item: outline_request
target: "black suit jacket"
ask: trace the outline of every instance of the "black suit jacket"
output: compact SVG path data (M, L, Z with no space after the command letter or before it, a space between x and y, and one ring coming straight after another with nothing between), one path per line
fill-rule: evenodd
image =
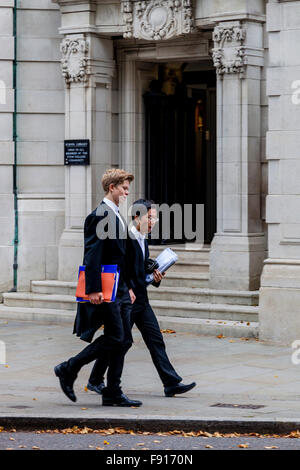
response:
M98 207L85 219L84 230L84 254L83 263L86 267L85 271L86 283L86 294L102 291L100 269L101 264L117 264L120 268L120 275L119 290L133 287L130 278L130 273L129 268L125 262L126 251L128 245L127 228L125 220L125 232L122 225L112 209L102 201ZM109 304L94 305L88 302L86 303L77 303L77 313L74 325L73 332L84 340L90 342L98 328L103 324L103 314L108 307L109 309ZM114 230L108 237L99 238L99 234L106 232L109 228Z
M145 264L149 257L149 252L148 243L147 239L144 240L145 246L145 260L143 257L143 253L139 243L132 233L130 233L128 239L128 245L126 255L126 263L130 269L130 276L132 288L138 300L148 300L147 290L147 286L145 280L146 273L145 270ZM159 287L160 283L153 282L152 285Z

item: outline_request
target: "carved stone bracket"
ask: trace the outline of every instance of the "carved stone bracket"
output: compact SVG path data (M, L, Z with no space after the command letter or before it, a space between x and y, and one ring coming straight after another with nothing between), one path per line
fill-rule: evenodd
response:
M64 38L61 44L60 48L62 55L61 63L63 76L67 85L73 82L87 82L87 54L89 50L89 42L84 38Z
M245 48L243 45L246 35L246 30L241 27L240 24L220 24L215 27L213 34L213 38L215 47L211 50L214 65L218 74L222 77L225 73L238 73L242 76L245 70L245 66L247 62L247 58L245 52Z
M193 19L192 4L191 0L150 0L144 1L130 0L128 1L122 1L122 10L125 27L124 38L133 38L151 40L158 40L167 39L184 34L189 34L193 28Z

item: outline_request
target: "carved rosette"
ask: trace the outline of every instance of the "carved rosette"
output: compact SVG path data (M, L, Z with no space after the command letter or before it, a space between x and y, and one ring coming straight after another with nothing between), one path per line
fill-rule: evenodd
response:
M122 10L125 26L124 37L151 40L158 40L167 39L184 34L189 34L193 28L193 16L191 0L152 0L144 1L132 0L130 1L122 1Z
M88 41L84 38L66 38L62 42L60 48L62 55L61 63L63 76L67 85L73 82L87 82L87 54L89 50L89 45Z
M245 70L245 66L247 62L247 58L245 54L245 48L243 45L246 35L246 31L238 24L231 24L227 25L219 25L214 28L213 37L215 47L212 50L212 58L217 72L221 77L226 73L238 73L242 76Z

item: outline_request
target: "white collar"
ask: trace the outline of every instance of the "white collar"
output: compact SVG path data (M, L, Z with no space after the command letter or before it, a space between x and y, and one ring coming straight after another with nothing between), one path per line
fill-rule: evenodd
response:
M103 198L103 202L109 206L115 213L119 213L119 207L112 201L105 197Z
M132 226L131 230L134 235L136 239L140 239L143 240L145 239L145 235L141 233L137 230L135 226Z

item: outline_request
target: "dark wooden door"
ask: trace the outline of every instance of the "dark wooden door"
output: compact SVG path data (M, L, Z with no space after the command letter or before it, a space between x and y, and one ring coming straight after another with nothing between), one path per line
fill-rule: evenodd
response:
M193 228L195 228L196 204L204 204L205 210L205 224L204 228L205 242L209 244L215 231L215 103L214 98L216 90L200 90L191 88L188 96L186 88L182 87L175 95L168 95L158 92L148 92L144 94L146 133L146 197L152 199L158 204L166 203L170 206L176 203L181 205L184 215L184 204L191 204L193 208ZM160 234L160 243L181 243L185 241L193 241L186 239L183 226L181 239L175 237L172 223L169 237L165 237L163 233Z

